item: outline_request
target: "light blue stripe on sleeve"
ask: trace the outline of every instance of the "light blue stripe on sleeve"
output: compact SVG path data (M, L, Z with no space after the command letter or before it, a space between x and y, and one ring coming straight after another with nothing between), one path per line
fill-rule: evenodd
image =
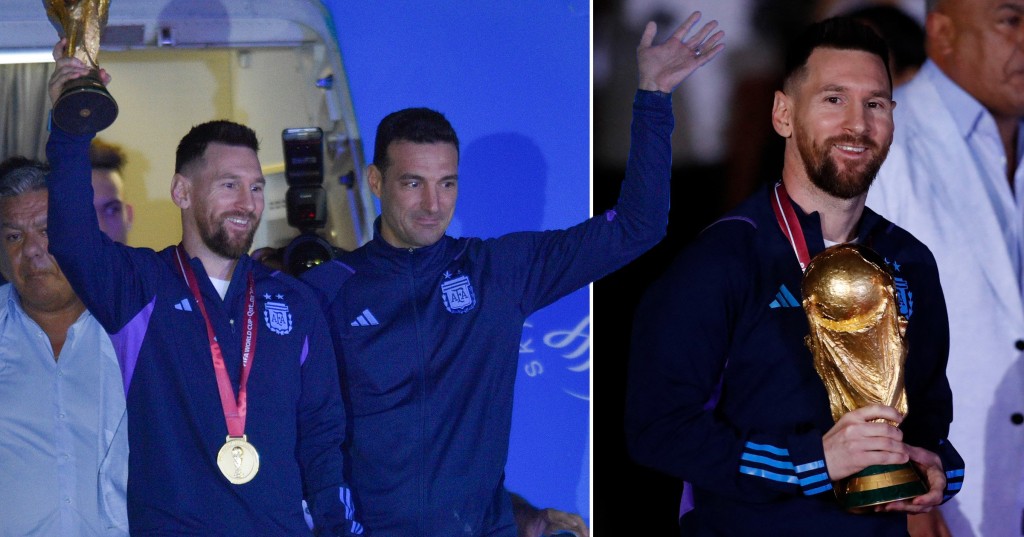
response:
M827 484L821 487L815 488L816 489L807 490L805 494L809 496L821 493L832 489L831 483L827 483Z
M784 455L788 457L789 453L787 449L777 447L763 444L759 444L751 442L747 442L745 446L749 449L764 451L777 455Z
M823 473L819 473L800 479L800 484L805 487L808 485L822 481L828 479L827 474Z
M947 483L946 489L947 487L947 489L952 491L961 489L963 484L962 482L955 482L953 483Z
M771 480L785 483L796 484L798 483L797 478L792 475L784 475L761 469L753 468L745 466L741 466L739 470L742 473L753 476L765 478Z
M801 465L800 465L795 468L796 472L801 473L822 468L825 466L824 461L821 460Z
M947 478L956 477L962 477L964 474L964 469L957 469L955 470L951 470L946 472L946 474Z
M782 469L793 470L793 464L787 461L781 461L767 457L748 453L744 453L740 459L757 463L761 463L770 466Z

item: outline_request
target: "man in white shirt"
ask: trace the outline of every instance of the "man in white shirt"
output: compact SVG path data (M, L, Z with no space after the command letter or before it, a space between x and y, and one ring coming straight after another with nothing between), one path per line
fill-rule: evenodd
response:
M124 395L117 360L110 339L74 293L60 268L47 251L47 190L44 164L17 157L0 164L0 273L12 283L0 286L0 431L0 534L24 536L127 536L126 490L128 446Z
M949 435L966 461L965 491L941 507L943 517L913 528L913 535L942 535L946 525L955 537L1021 536L1024 523L1024 379L1024 298L1022 292L1024 257L1024 175L1021 124L1024 113L1024 0L927 0L926 28L928 60L914 79L895 91L895 137L888 157L868 195L867 205L922 240L932 250L938 265L950 323L950 349L947 373L954 398L954 418Z

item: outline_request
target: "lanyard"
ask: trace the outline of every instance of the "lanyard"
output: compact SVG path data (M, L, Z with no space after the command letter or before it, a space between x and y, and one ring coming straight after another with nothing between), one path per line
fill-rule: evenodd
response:
M196 278L183 247L180 243L176 250L179 266L195 298L206 325L208 338L222 406L228 430L230 436L244 436L247 405L247 381L254 357L256 344L255 302L254 281L252 271L248 273L247 300L245 311L244 340L242 346L242 369L237 401L226 368L222 352L205 308Z
M802 272L806 271L810 258L805 240L798 219L790 201L783 183L780 179L774 186L772 207L780 227L782 231L789 241L797 257Z

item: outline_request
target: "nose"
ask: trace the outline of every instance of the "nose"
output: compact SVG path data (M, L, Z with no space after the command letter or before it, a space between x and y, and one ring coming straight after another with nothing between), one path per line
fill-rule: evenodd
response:
M48 255L48 238L44 233L38 232L27 232L25 236L22 250L24 257L35 258Z
M864 135L870 132L870 120L869 111L866 106L850 106L847 111L845 122L845 129L851 133L857 135Z
M254 213L259 200L256 199L257 193L250 188L242 188L236 200L236 208L240 211L248 213Z
M423 189L420 201L421 209L431 212L436 212L439 207L439 195L431 186Z

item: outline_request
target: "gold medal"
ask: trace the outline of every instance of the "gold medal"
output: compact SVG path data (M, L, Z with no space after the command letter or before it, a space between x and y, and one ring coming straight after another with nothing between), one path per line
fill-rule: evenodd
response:
M241 436L227 436L226 442L219 451L217 457L217 464L223 474L229 482L240 485L250 482L259 470L259 457L258 453L252 444L248 443L246 435Z

